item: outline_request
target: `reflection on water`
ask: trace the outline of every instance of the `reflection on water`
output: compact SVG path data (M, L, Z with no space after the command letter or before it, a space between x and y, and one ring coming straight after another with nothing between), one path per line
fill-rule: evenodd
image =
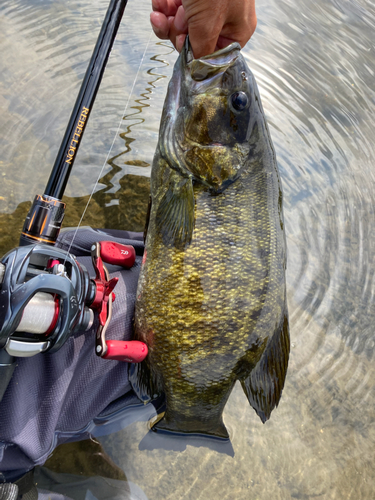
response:
M374 158L374 50L375 6L371 0L355 0L351 2L272 0L265 5L258 3L258 30L244 52L258 83L278 158L284 193L284 210L288 249L287 275L292 347L288 376L280 405L265 426L261 424L238 386L234 389L223 416L231 434L234 457L203 447L188 445L185 451L156 449L139 451L139 445L147 432L146 422L138 422L100 440L105 450L130 481L138 485L150 499L270 499L373 499L375 490L374 451L375 438L374 297ZM22 224L31 198L43 190L107 5L107 0L72 2L5 0L0 4L0 101L1 105L0 214L2 253L19 239L8 234ZM146 0L130 0L91 116L67 192L67 226L76 224L106 157L145 49L146 53L115 145L83 224L141 230L148 194L148 179L166 87L176 56L166 44L158 44L153 36L147 50L149 5Z

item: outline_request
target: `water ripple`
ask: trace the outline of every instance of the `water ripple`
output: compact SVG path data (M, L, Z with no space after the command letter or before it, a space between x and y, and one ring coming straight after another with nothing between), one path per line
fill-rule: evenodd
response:
M138 446L147 430L142 421L102 441L129 478L140 485L150 498L209 499L218 497L240 500L248 498L370 500L375 489L374 449L375 309L375 227L374 63L375 3L371 0L338 1L271 0L258 6L258 31L243 52L257 80L279 162L284 194L284 209L288 251L287 278L292 347L285 390L279 406L265 426L260 424L238 385L227 403L224 418L232 433L234 459L203 448L189 447L183 453L171 450L139 451ZM3 152L1 168L0 208L4 215L43 188L107 6L105 0L73 2L4 0L0 6L3 29L0 38L2 69L0 76L1 131L0 145ZM141 227L143 206L148 195L148 178L157 136L166 86L176 54L153 39L147 51L112 157L100 183L87 224ZM67 191L75 198L79 213L105 158L147 44L149 6L144 0L130 1L80 151L79 162ZM9 172L16 171L31 181L26 184L13 179Z

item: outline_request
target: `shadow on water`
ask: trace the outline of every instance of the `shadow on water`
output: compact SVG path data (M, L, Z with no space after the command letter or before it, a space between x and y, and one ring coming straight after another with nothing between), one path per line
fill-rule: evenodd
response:
M223 439L202 435L197 435L181 434L158 430L157 432L150 430L144 437L139 444L139 450L142 451L149 450L147 451L161 450L178 452L182 452L186 450L187 446L198 447L196 448L203 447L212 451L234 457L234 449L229 439Z
M131 500L135 498L141 500L146 498L137 486L128 481L123 471L112 461L98 441L94 439L69 443L60 446L47 462L45 467L37 468L34 474L34 480L38 487L39 498L45 495L49 498L54 494L59 498L69 498L79 500L83 498L120 498L124 500ZM51 495L51 490L55 492Z
M113 228L139 232L143 232L145 224L150 190L149 178L129 174L124 176L118 181L119 185L118 190L114 193L109 192L113 187L111 179L120 171L119 167L114 166L99 182L107 187L95 192L90 202L89 209L86 213L81 225L91 226L95 228ZM3 255L8 251L17 246L25 218L31 206L31 202L22 202L12 214L0 214L0 225L2 229L0 236L0 254ZM84 208L89 200L89 196L75 198L65 197L63 199L67 206L64 222L64 227L75 227L79 224Z

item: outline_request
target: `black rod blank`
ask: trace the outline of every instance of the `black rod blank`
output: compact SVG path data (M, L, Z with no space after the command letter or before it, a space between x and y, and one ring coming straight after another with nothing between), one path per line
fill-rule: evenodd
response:
M45 190L45 195L49 196L58 200L62 199L81 140L104 72L107 61L123 15L127 0L111 0L97 41L87 70L78 95L61 145L58 154Z

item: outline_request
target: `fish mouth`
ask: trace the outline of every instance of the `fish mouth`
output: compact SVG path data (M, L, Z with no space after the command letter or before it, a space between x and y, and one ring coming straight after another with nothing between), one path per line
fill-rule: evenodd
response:
M241 47L236 41L226 47L217 51L212 54L204 56L194 60L193 52L189 41L189 37L187 35L184 48L182 55L182 65L186 64L186 69L185 73L190 76L194 82L200 82L199 88L202 88L202 83L205 86L210 86L215 85L217 80L232 66L236 63L240 53Z
M240 54L241 47L238 43L234 43L209 55L198 59L195 59L187 36L185 45L181 55L181 61L176 76L177 82L173 88L168 90L171 94L171 99L167 109L167 113L163 122L159 138L159 144L161 156L169 166L183 176L193 178L215 192L221 192L225 186L238 178L248 155L249 147L244 144L228 144L218 141L202 144L189 137L185 129L183 117L184 112L180 102L183 87L188 88L193 95L207 93L221 87L221 80L228 69L235 64Z

